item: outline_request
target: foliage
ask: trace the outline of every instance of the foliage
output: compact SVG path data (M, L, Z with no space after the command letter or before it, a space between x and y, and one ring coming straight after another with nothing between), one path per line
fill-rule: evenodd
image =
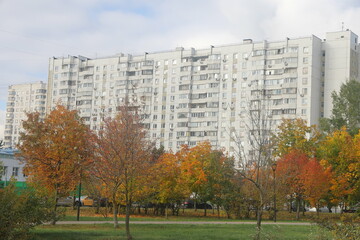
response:
M117 207L119 203L125 204L126 208L126 227L128 235L128 239L131 239L129 224L130 212L131 204L136 196L136 192L141 190L141 179L145 176L151 160L151 154L152 146L146 137L146 132L142 124L136 107L128 105L120 106L118 115L114 119L109 118L105 120L103 128L93 140L96 158L92 170L93 174L102 181L111 200L114 206L114 224L117 228Z
M304 188L304 193L305 199L309 202L312 207L316 207L318 209L325 204L324 200L330 189L330 183L332 175L330 168L324 169L316 159L310 159L302 168L301 178L302 184Z
M323 122L321 126L324 131L331 132L338 130L345 126L348 132L352 135L358 134L360 123L360 94L359 96L360 88L360 82L353 80L351 80L341 85L340 90L338 93L334 91L332 95L333 106L331 118L322 120Z
M2 176L4 175L4 168L3 163L4 162L0 161L0 180L2 180Z
M359 238L360 234L360 228L358 220L356 217L349 217L344 215L342 218L340 223L330 219L314 219L317 224L317 225L324 229L325 229L331 233L332 237L331 239L340 240L355 240Z
M331 190L333 198L333 202L350 202L355 198L360 185L359 178L360 161L359 160L359 140L360 134L356 135L354 138L347 132L345 128L340 129L327 136L325 140L319 145L319 156L321 159L321 163L326 167L331 167L333 174Z
M30 238L31 236L29 231L34 227L41 224L46 221L49 221L52 217L48 202L38 197L33 191L29 190L18 193L15 187L15 183L11 182L8 186L0 190L0 233L1 239L7 240L24 239Z
M316 126L308 126L305 120L299 118L295 119L283 119L282 122L278 128L278 130L273 136L272 140L275 147L274 156L281 157L289 153L293 150L297 150L302 152L311 157L315 155L317 143L319 142L321 136L320 132L316 128Z
M186 185L184 180L181 176L180 162L176 154L168 153L163 153L159 158L150 171L152 173L148 175L152 178L147 180L150 182L151 181L153 197L153 203L157 203L162 205L168 206L169 204L174 207L177 206L179 207L184 199L188 198L190 194L189 190ZM164 213L167 214L167 212Z
M88 127L82 123L78 116L76 111L69 111L63 106L58 105L43 121L38 112L32 113L27 113L28 118L23 124L24 132L20 133L20 144L17 146L20 151L19 155L26 164L24 171L28 177L28 180L41 183L42 187L46 189L50 192L56 192L56 199L60 196L65 196L74 189L79 180L81 170L89 164L91 151L89 148L88 140L90 135Z

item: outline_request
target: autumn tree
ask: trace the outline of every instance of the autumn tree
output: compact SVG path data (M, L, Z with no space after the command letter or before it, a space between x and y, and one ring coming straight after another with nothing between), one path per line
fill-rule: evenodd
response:
M300 219L300 210L301 202L303 199L305 190L304 188L304 184L302 180L302 176L303 168L309 161L309 157L304 153L298 150L293 150L280 158L277 162L277 166L276 173L279 185L280 186L284 186L284 188L281 188L283 195L283 197L288 198L290 202L289 206L292 207L292 202L295 198L297 208L296 213L296 219Z
M332 198L333 203L349 203L355 200L359 193L359 148L360 140L359 142L360 135L358 134L353 138L348 131L344 127L341 130L337 130L327 136L325 140L320 144L319 151L319 155L322 165L326 167L331 167L333 174L331 190Z
M165 153L160 156L158 160L151 169L151 174L149 175L152 179L151 183L154 197L153 201L166 206L165 213L167 218L167 209L170 204L173 208L173 215L179 210L174 206L180 206L182 202L190 195L190 192L186 185L185 181L181 174L180 162L177 155L172 153Z
M257 224L258 234L260 234L263 211L264 207L270 199L270 191L268 182L271 181L271 176L268 174L274 161L272 156L271 135L274 129L274 123L270 106L271 99L267 96L261 94L265 91L258 89L254 95L255 98L249 101L248 107L245 111L247 114L247 118L244 122L245 124L245 128L243 132L236 132L231 127L229 132L234 143L236 145L233 152L237 162L238 174L244 179L252 184L256 190L258 195L256 204L257 214Z
M81 179L83 169L87 167L91 162L91 151L89 141L91 134L87 126L81 120L78 116L76 111L67 110L64 106L59 105L47 115L43 120L38 112L31 113L27 113L27 120L22 123L24 131L20 133L20 144L17 146L20 152L19 155L26 165L24 171L28 177L28 181L34 182L36 186L40 186L50 193L54 193L54 210L56 213L56 204L59 197L68 195L74 189Z
M303 167L309 160L311 158L315 157L317 149L317 145L322 137L320 132L315 125L309 126L305 120L298 118L296 119L283 119L276 132L273 133L272 140L275 151L273 152L274 158L278 159L278 168L277 172L279 177L283 177L282 181L291 187L286 189L285 193L286 193L290 200L295 199L296 205L296 218L299 219L300 215L300 206L304 199L304 188L303 183L299 180L302 173Z
M209 142L203 142L192 148L190 148L186 145L182 146L181 150L177 154L181 163L181 169L182 175L191 193L193 194L195 202L195 209L197 203L205 200L203 195L204 191L204 187L207 181L207 176L205 168L208 163L211 152L211 146Z
M118 108L119 112L115 118L107 118L104 122L102 130L100 130L97 137L95 137L94 142L96 149L96 160L93 169L93 174L101 180L108 190L114 209L114 226L118 227L117 213L117 207L121 202L125 204L126 208L126 216L125 221L127 238L131 239L129 222L131 211L131 205L134 196L139 187L140 180L143 176L151 159L151 154L152 146L147 138L147 133L143 126L139 116L137 107L127 104Z
M309 202L311 206L316 208L318 213L320 207L324 206L326 203L325 199L327 195L330 190L332 176L331 172L331 168L325 168L314 158L309 160L306 164L302 166L300 178L301 184L303 186L304 194L305 199Z

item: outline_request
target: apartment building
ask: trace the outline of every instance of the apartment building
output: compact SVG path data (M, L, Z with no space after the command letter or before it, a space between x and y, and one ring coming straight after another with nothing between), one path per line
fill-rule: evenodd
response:
M279 41L264 41L256 42L246 38L241 44L213 46L203 49L186 49L179 47L172 51L148 52L141 55L117 54L113 56L93 59L81 56L56 57L49 59L46 111L48 112L58 103L65 105L70 109L77 109L87 125L94 130L99 130L103 118L115 115L119 106L128 99L140 107L145 126L149 129L149 137L169 150L177 151L181 144L195 145L200 141L209 140L213 146L225 149L231 153L237 143L232 135L235 134L246 144L250 121L248 113L255 109L264 109L274 127L279 124L282 118L303 118L310 124L316 124L321 116L331 116L331 92L339 89L340 85L350 78L358 79L359 59L357 36L350 31L327 33L323 40L315 36L286 39Z
M8 99L7 103L5 124L4 139L4 148L14 148L18 142L19 134L22 129L21 122L26 119L26 112L39 112L43 117L45 113L46 99L46 95L47 87L46 83L40 82L35 83L10 85L8 89Z

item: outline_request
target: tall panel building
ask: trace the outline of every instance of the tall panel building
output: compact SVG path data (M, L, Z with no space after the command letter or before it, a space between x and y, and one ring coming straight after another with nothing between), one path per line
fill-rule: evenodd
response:
M166 148L175 151L183 144L194 146L200 141L209 140L213 146L225 148L232 151L234 143L230 133L236 131L241 137L245 138L247 112L250 104L258 104L264 96L271 113L273 122L278 123L284 118L303 118L312 124L317 123L320 116L321 101L321 84L323 80L322 40L313 36L275 42L244 40L242 44L211 47L201 50L178 48L172 51L149 53L139 56L121 54L110 57L94 59L78 56L50 59L49 69L47 109L50 110L58 101L72 109L78 109L82 118L94 130L99 130L102 118L115 114L117 107L124 103L126 98L135 99L141 107L145 125L150 130L150 137Z
M340 84L351 78L358 79L359 59L357 36L349 30L327 34L326 39L322 40L315 36L295 38L271 42L267 41L255 42L248 38L239 44L214 46L204 49L192 49L177 48L173 51L151 52L138 55L119 54L108 57L92 59L81 56L70 56L50 59L47 92L46 111L48 112L58 103L64 104L70 109L77 109L85 122L92 130L99 130L104 117L114 116L119 106L129 99L140 106L145 126L149 129L150 137L166 148L175 151L183 144L194 146L200 141L209 140L214 147L223 147L231 153L236 144L231 134L236 133L243 142L247 141L247 126L249 122L249 113L254 108L266 110L274 126L281 122L281 118L303 118L310 124L317 124L320 117L331 115L331 91L339 90Z
M46 96L47 87L46 83L40 82L35 83L10 85L8 89L8 99L7 103L5 124L4 141L4 148L14 148L17 143L19 138L19 134L22 129L21 122L26 119L26 112L40 112L41 116L45 116Z

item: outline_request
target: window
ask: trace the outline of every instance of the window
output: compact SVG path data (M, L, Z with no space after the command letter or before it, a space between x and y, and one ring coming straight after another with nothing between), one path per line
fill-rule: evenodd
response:
M307 98L302 98L302 105L307 105Z
M302 94L307 95L307 88L303 88L302 90Z
M302 78L302 84L305 85L308 83L308 78Z
M308 67L304 67L302 71L304 75L305 74L308 74Z
M306 64L308 63L308 57L304 57L303 59L303 63Z
M7 175L7 168L9 167L5 166L4 165L2 175L5 176Z
M14 177L18 176L19 168L20 167L13 167L12 176L16 176Z
M305 54L309 53L309 48L308 47L304 47L303 49L303 53L307 53Z

